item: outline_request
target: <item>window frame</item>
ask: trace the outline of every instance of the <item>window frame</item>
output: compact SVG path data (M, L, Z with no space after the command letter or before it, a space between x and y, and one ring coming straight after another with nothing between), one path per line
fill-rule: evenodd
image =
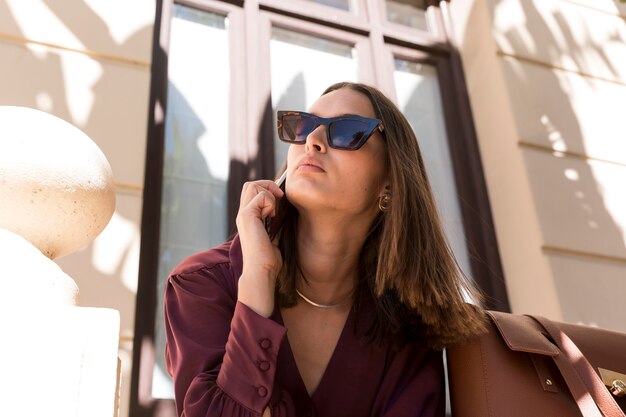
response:
M471 271L465 271L487 295L486 308L494 310L511 312L503 276L502 267L495 239L495 233L478 145L472 118L470 105L460 68L460 58L456 66L453 54L447 55L426 54L422 51L397 45L388 45L392 56L415 62L422 62L435 67L438 75L443 114L448 139L447 143L450 155L469 256ZM481 248L476 242L485 242Z
M356 13L304 0L258 0L260 9L275 12L300 18L306 20L320 22L330 26L338 26L344 28L351 28L350 30L357 32L366 32L368 29L368 21L370 20L367 14L366 0L353 0L352 3L356 5Z
M141 243L139 261L138 284L135 313L135 331L133 345L129 414L134 417L177 416L173 399L152 398L152 385L155 349L154 347L160 231L164 157L165 120L167 112L168 62L171 21L175 3L208 12L224 15L229 19L229 55L231 70L230 77L236 87L230 91L229 110L231 114L245 112L244 99L237 89L243 89L243 73L235 70L241 63L245 52L244 41L240 31L230 29L232 25L243 25L243 9L236 4L214 0L157 0L154 29L148 121L148 137L147 141L141 228ZM231 118L228 122L232 137L245 137L245 126ZM229 196L233 175L232 171L229 175Z

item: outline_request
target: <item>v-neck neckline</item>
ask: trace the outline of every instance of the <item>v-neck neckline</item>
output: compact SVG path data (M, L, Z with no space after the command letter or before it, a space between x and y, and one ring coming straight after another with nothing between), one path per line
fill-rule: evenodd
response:
M315 398L319 396L320 389L324 386L325 382L329 377L328 375L332 370L337 357L340 353L340 351L345 344L346 333L352 325L355 307L354 303L350 308L339 337L330 358L316 387L310 395L308 390L298 367L288 336L288 334L283 341L285 349L287 349L288 359L297 377L300 387L310 400L315 403ZM278 321L281 325L285 326L285 325L280 307L276 307Z

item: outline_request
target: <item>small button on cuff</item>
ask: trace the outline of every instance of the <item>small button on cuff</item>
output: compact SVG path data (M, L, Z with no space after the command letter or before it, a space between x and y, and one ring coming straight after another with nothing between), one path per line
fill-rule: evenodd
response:
M270 369L270 363L267 361L260 361L258 364L259 369L263 371L266 371Z
M263 386L261 386L257 388L257 394L261 397L265 397L268 393L267 388Z
M270 340L266 338L261 340L260 340L259 344L262 349L266 350L270 348L272 344Z

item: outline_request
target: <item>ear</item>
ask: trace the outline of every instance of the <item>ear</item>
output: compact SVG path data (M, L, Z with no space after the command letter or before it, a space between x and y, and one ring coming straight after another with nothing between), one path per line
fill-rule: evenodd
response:
M388 180L385 180L381 185L381 186L379 190L379 198L383 197L385 195L390 195L391 193L391 189L390 184Z

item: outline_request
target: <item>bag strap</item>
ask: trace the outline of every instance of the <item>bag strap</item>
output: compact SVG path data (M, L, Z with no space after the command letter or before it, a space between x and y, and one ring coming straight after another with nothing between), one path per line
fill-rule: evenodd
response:
M573 341L551 321L542 316L530 316L541 325L547 332L562 352L553 358L584 417L600 416L611 417L626 417L625 415L591 365Z

